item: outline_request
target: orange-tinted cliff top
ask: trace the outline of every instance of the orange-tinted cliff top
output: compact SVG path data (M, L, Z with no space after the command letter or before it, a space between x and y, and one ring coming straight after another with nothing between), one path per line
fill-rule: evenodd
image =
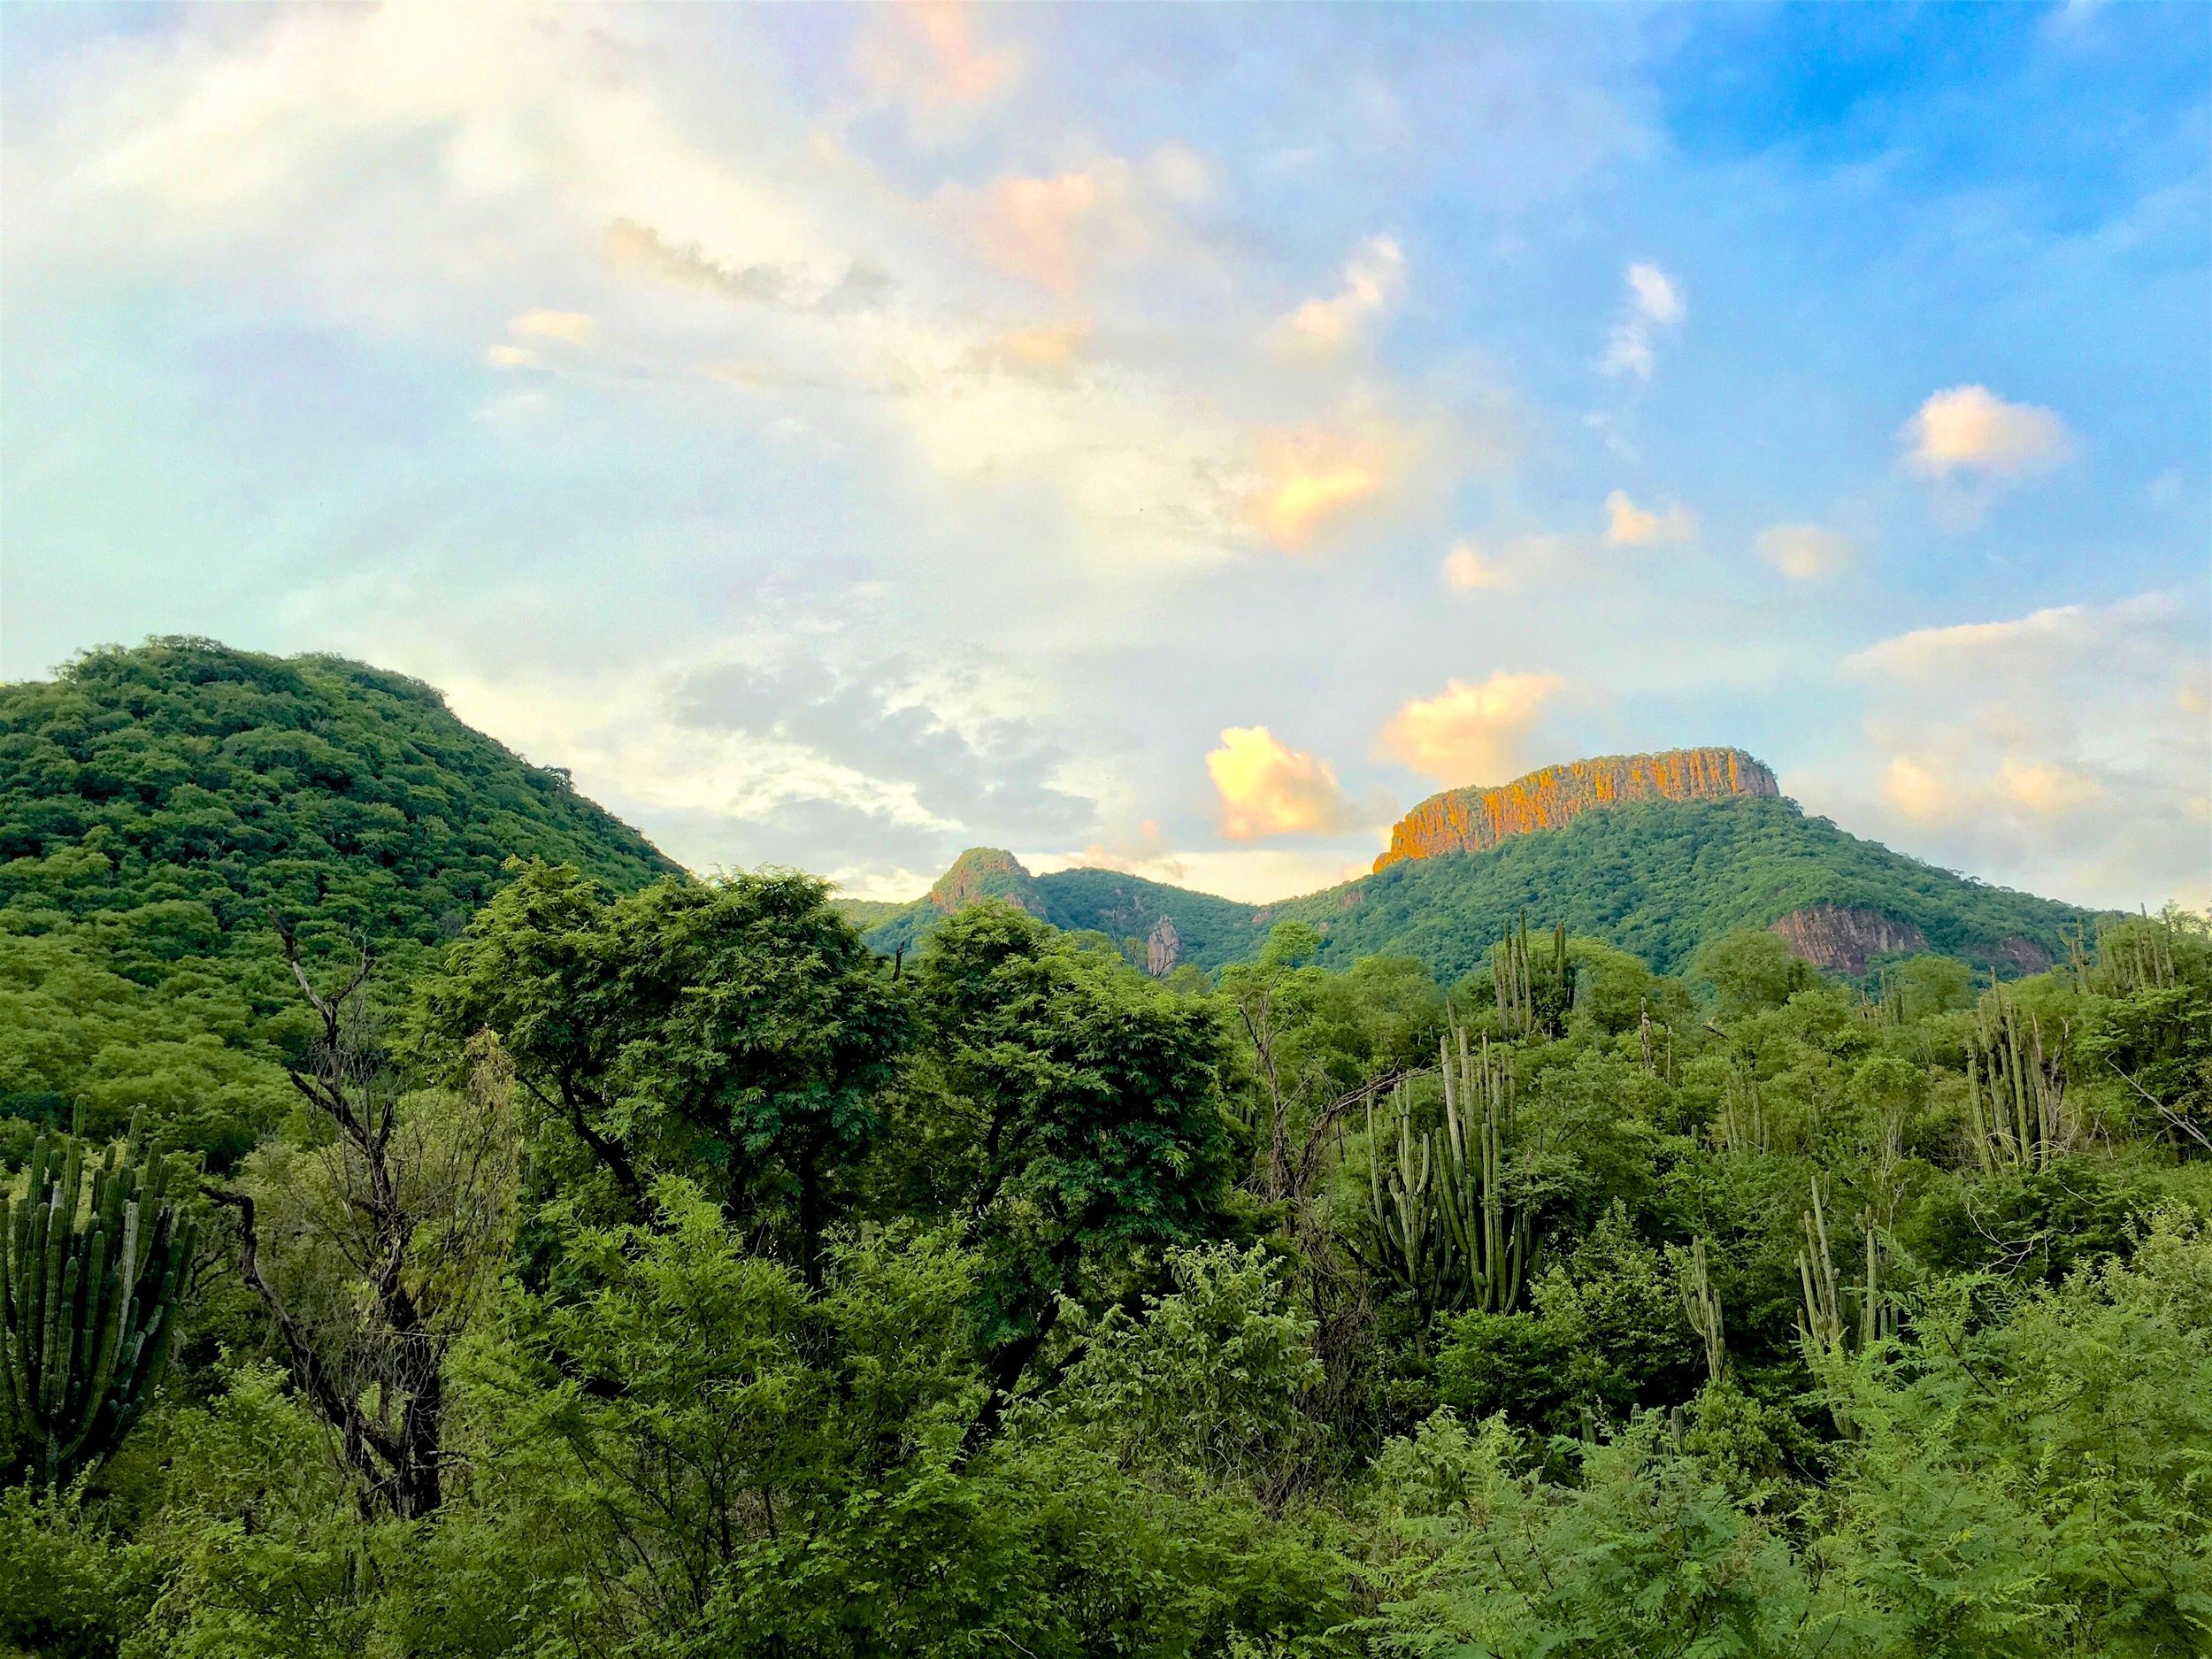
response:
M1498 787L1474 787L1443 792L1419 803L1394 826L1389 848L1374 861L1377 872L1398 862L1450 852L1483 850L1513 835L1561 826L1586 810L1642 800L1701 800L1780 795L1773 772L1745 751L1731 748L1694 748L1649 754L1596 757L1548 766Z

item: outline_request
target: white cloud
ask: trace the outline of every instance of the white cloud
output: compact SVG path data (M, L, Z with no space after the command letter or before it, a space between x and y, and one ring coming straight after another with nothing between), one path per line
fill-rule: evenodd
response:
M1613 546L1638 546L1685 543L1695 538L1696 518L1678 503L1671 503L1658 511L1640 508L1624 491L1616 489L1606 499L1609 519L1606 541Z
M602 385L729 388L753 431L800 399L825 450L868 458L870 477L937 491L906 511L971 525L963 553L995 573L1053 503L1050 553L1025 558L1037 601L1073 633L1113 629L1204 568L1333 534L1408 481L1407 421L1255 394L1247 365L1210 355L1118 352L1130 330L1104 326L1118 302L1142 319L1139 276L1235 308L1214 251L1185 220L1216 188L1211 162L1183 143L960 189L907 193L803 121L778 119L773 86L748 83L725 101L761 113L749 142L710 144L687 99L660 96L669 67L629 35L650 31L646 12L401 7L280 12L249 26L187 25L148 43L128 78L85 88L84 114L12 171L57 181L10 223L50 219L42 248L189 266L249 258L253 279L380 330L446 336L492 303L557 283L588 306L515 311L507 341L471 348L501 368L542 367L554 346ZM950 12L916 23L908 43L964 97L988 96L979 22ZM1392 290L1394 248L1379 240L1359 255L1346 317ZM1441 495L1479 446L1434 444L1420 487ZM1386 381L1359 388L1368 405L1407 408ZM1248 339L1262 325L1240 314L1217 325Z
M1761 533L1756 543L1760 555L1792 581L1812 581L1833 573L1851 562L1855 551L1850 541L1842 534L1813 524L1783 524L1771 526Z
M1648 381L1655 371L1655 333L1678 326L1686 316L1686 306L1673 281L1657 265L1641 263L1630 265L1624 276L1629 293L1626 313L1613 329L1601 367L1609 375L1628 374Z
M1982 385L1964 385L1933 393L1900 431L1909 467L1927 477L1941 480L1963 472L1994 479L2014 479L2047 467L2064 458L2073 446L2070 435L2062 419L2047 408L2005 402Z
M1627 277L1638 311L1651 321L1663 326L1671 326L1682 320L1686 308L1670 278L1655 265L1638 263L1628 267Z
M1342 288L1333 297L1309 299L1284 319L1279 328L1286 344L1296 351L1324 357L1338 353L1358 329L1394 302L1403 287L1405 261L1396 242L1387 237L1372 237L1344 268Z
M1566 682L1551 673L1512 673L1498 671L1479 685L1454 680L1435 697L1408 701L1387 723L1378 739L1381 753L1449 787L1503 782L1526 769L1526 739L1541 718L1544 705Z
M1336 421L1263 431L1250 464L1256 478L1244 506L1250 518L1278 548L1295 550L1389 497L1396 485L1417 470L1423 438L1368 411L1352 411Z
M1361 816L1328 765L1310 752L1290 749L1263 726L1224 729L1219 744L1205 759L1217 795L1222 833L1231 840L1246 841L1281 835L1338 833L1361 826Z
M856 58L863 75L882 94L904 100L924 111L935 112L989 101L1014 79L1021 65L1018 53L1007 47L987 47L978 40L974 23L980 9L957 0L908 0L875 14L879 26L863 37Z
M1509 574L1496 563L1484 555L1472 542L1463 540L1455 544L1443 562L1442 571L1448 583L1455 591L1503 590L1513 586Z
M2207 619L2202 603L2155 592L2109 605L2056 606L2014 618L1921 629L1879 642L1847 658L1847 667L1867 690L1868 769L1876 790L1865 806L1839 803L1875 831L1943 862L2064 899L2122 907L2212 899L2212 730L2205 705Z

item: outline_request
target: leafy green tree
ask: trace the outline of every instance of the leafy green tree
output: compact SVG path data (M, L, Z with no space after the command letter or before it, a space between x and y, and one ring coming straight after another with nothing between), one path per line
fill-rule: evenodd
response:
M2129 1265L2109 1259L2033 1295L1993 1325L1974 1316L1975 1286L1963 1281L1917 1312L1901 1355L1875 1354L1830 1381L1858 1430L1835 1485L1837 1523L1826 1552L1842 1576L1880 1609L1886 1653L2174 1655L2212 1645L2212 1490L2204 1475L2212 1442L2212 1233L2202 1217L2171 1208L2153 1213Z
M1692 982L1711 987L1723 1016L1740 1016L1778 1007L1815 983L1817 977L1810 964L1795 956L1779 937L1765 930L1738 929L1700 947L1689 962L1687 972Z
M445 974L425 991L427 1025L451 1045L485 1029L497 1034L521 1084L549 1118L566 1125L635 1205L656 1171L683 1172L709 1185L730 1215L774 1225L810 1284L818 1279L819 1243L843 1184L882 1125L880 1101L907 1026L887 971L828 902L826 884L794 872L742 875L709 884L672 878L616 900L570 868L525 866L453 948Z
M1319 1426L1302 1409L1322 1376L1313 1348L1314 1324L1289 1301L1282 1265L1258 1245L1245 1252L1227 1245L1170 1252L1171 1292L1146 1297L1141 1317L1119 1306L1109 1310L1081 1333L1081 1356L1024 1428L1025 1435L1084 1435L1108 1448L1124 1469L1138 1469L1179 1489L1202 1494L1237 1486L1277 1507L1311 1473L1310 1448Z
M978 1320L994 1391L971 1436L972 1444L987 1436L1056 1321L1064 1296L1091 1305L1141 1293L1167 1248L1202 1240L1220 1226L1229 1166L1220 1099L1225 1044L1210 1009L1188 1003L1132 970L1110 950L1087 949L1010 905L989 902L960 913L933 933L914 976L917 1007L941 1092L936 1103L968 1148L955 1179L953 1202L966 1241L981 1255Z
M990 1477L955 1467L963 1431L982 1390L966 1323L972 1264L946 1236L904 1230L830 1250L818 1295L790 1267L754 1256L697 1187L672 1175L656 1181L652 1224L579 1230L568 1248L595 1288L576 1299L534 1302L525 1322L537 1360L510 1379L513 1433L557 1446L568 1471L553 1500L596 1591L588 1617L593 1645L626 1651L795 1656L914 1651L984 1654L1009 1642L1028 1651L1068 1651L1054 1636L1060 1621L1040 1593L1048 1568L1024 1532L1029 1503Z

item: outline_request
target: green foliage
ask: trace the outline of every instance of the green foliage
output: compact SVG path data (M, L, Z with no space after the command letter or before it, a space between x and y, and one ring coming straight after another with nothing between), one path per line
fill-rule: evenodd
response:
M426 1026L456 1051L478 1030L495 1033L520 1082L544 1114L611 1172L634 1204L657 1171L700 1173L733 1215L758 1210L777 1217L789 1257L810 1274L842 1175L881 1127L878 1102L906 1022L886 972L828 903L824 884L795 872L742 875L707 884L672 877L617 900L572 868L531 864L479 915L423 996Z
M383 937L449 937L497 886L505 858L529 855L576 863L632 887L669 868L642 841L543 768L534 768L453 718L438 693L419 682L331 657L279 659L180 637L83 654L50 680L0 687L0 901L3 905L36 897L72 918L131 912L139 951L159 959L199 953L275 908Z
M1125 1294L1164 1250L1204 1238L1217 1224L1229 1169L1219 1089L1225 1062L1223 1035L1210 1010L1188 1003L1136 973L1108 949L1088 949L1008 904L984 904L960 913L933 933L912 978L940 1119L930 1138L954 1162L940 1179L950 1212L966 1216L964 1236L984 1256L982 1331L1006 1355L1001 1382L1010 1387L1067 1294L1090 1300Z
M1816 977L1809 965L1793 954L1779 937L1758 929L1732 931L1698 948L1686 966L1691 983L1709 987L1716 996L1723 1016L1741 1016L1782 1007L1798 992L1809 988Z
M1821 1609L1813 1585L1779 1530L1747 1511L1694 1460L1670 1452L1654 1417L1585 1454L1579 1483L1559 1486L1518 1469L1516 1441L1500 1418L1473 1430L1445 1414L1386 1449L1374 1473L1376 1523L1398 1546L1377 1570L1383 1609L1365 1624L1376 1654L1435 1655L1476 1654L1509 1659L1566 1653L1591 1655L1795 1654L1826 1652L1846 1619Z
M0 1655L38 1655L42 1659L104 1659L111 1653L134 1586L130 1556L87 1515L81 1494L31 1484L0 1490Z
M571 862L626 890L674 868L633 831L573 792L562 775L529 764L453 718L438 693L419 682L333 657L274 658L191 639L157 639L136 649L89 651L45 681L0 685L0 1158L19 1159L27 1141L6 1133L11 1118L66 1122L82 1108L89 1133L113 1133L141 1107L172 1145L229 1164L278 1125L290 1101L280 1067L298 1056L304 1029L283 1017L296 999L269 922L303 921L311 953L363 935L403 971L418 970L497 887L513 856Z
M1901 1355L1871 1356L1839 1385L1839 1400L1861 1432L1840 1471L1831 1555L1840 1573L1881 1609L1887 1652L2183 1654L2212 1643L2212 1237L2203 1217L2170 1209L2154 1212L2128 1265L2111 1259L2034 1295L1995 1325L1976 1318L1964 1285L1917 1311Z
M1114 1307L1081 1333L1082 1356L1024 1428L1025 1437L1076 1434L1109 1449L1120 1467L1191 1494L1240 1488L1278 1506L1307 1478L1317 1425L1302 1409L1322 1378L1313 1349L1314 1321L1292 1306L1282 1265L1257 1246L1243 1253L1228 1247L1171 1251L1167 1261L1171 1293L1145 1297L1141 1317Z

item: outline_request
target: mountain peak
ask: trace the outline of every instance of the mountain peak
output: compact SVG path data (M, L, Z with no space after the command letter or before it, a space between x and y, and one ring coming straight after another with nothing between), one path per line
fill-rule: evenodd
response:
M964 852L929 890L928 900L940 910L949 915L986 898L1003 898L1034 914L1042 914L1033 891L1034 878L1009 850L988 848L972 848Z
M1394 826L1388 849L1374 861L1377 872L1395 863L1456 852L1484 850L1512 836L1562 826L1585 811L1646 800L1688 801L1780 795L1773 772L1743 749L1721 747L1699 747L1648 754L1594 757L1548 766L1498 787L1471 787L1442 792L1420 803Z

